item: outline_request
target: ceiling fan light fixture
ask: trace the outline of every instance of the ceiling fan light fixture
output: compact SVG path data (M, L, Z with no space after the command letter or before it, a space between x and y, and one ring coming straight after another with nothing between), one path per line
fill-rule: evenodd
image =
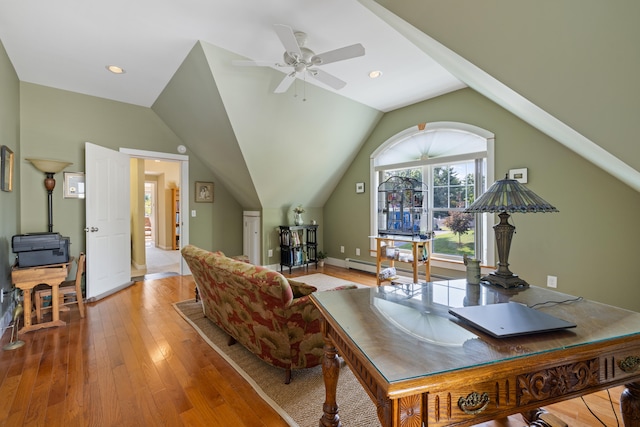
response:
M127 72L122 68L118 66L114 65L107 65L106 68L109 71L114 74L123 74Z

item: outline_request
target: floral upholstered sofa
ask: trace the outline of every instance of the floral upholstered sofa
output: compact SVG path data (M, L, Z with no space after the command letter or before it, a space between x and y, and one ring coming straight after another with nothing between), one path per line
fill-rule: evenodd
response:
M210 252L188 244L182 250L182 254L192 273L202 301L205 316L231 336L230 343L238 342L269 364L285 369L285 384L290 382L292 369L310 368L321 363L324 343L321 332L321 315L307 296L316 291L315 287L288 279L276 271L227 257L221 252Z

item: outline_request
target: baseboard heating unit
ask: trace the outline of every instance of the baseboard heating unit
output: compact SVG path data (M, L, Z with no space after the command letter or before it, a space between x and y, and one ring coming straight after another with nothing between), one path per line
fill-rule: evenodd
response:
M363 271L373 273L371 274L376 274L376 264L372 262L349 258L344 259L345 264L345 268ZM414 272L410 269L399 267L400 263L396 263L396 270L399 274L403 276L412 277ZM447 280L452 278L437 275L432 273L431 276L433 278L443 279ZM419 274L420 277L424 278L425 276L424 272L420 271Z

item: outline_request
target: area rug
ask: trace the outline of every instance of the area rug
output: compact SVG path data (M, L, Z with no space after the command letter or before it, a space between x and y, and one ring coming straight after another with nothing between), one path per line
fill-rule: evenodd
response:
M352 282L338 278L320 273L315 273L317 274L313 274L302 276L292 278L293 280L305 283L311 285L315 287L320 291L324 291L329 290L335 288L339 286L350 285L355 285L359 287L367 287L369 286L353 282Z
M284 384L284 370L270 366L238 344L231 346L227 345L228 336L204 316L201 304L192 300L174 304L175 308L187 322L191 324L213 350L222 355L281 416L291 427L317 427L322 413L322 403L326 400L321 365L308 369L293 371L292 382L288 385ZM377 416L375 406L344 361L341 365L337 393L340 419L345 427L373 427L380 426Z

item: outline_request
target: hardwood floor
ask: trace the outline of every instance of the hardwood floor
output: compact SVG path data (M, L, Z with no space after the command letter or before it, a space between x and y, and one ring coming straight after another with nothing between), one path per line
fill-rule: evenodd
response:
M65 327L51 328L20 335L25 344L21 349L0 352L0 426L58 426L214 426L278 427L287 425L221 357L214 352L170 305L175 302L194 298L194 289L191 277L176 276L153 281L137 282L130 287L98 302L87 305L87 316L82 320L76 307L60 315L67 323ZM580 398L552 406L552 411L571 426L589 426L600 425L588 411ZM601 392L584 398L608 427L616 425L606 392ZM375 277L371 274L325 266L324 273L366 284L375 285ZM484 423L482 427L519 426L524 424L518 415L508 419ZM611 392L618 415L619 387ZM8 343L10 332L6 331L1 340L0 345ZM299 271L289 276L298 276L308 273ZM318 417L321 411L321 402L317 402Z

